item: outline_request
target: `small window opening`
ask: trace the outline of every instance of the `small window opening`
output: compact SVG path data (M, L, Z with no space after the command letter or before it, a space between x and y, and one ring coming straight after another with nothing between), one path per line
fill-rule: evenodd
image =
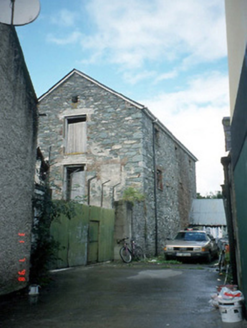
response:
M80 165L78 166L67 166L66 169L66 200L75 200L82 201L85 193L85 176L84 165Z
M161 170L159 169L157 169L156 173L157 183L157 187L159 190L163 190L163 175Z
M79 98L78 95L74 95L76 96L72 96L72 103L78 103Z

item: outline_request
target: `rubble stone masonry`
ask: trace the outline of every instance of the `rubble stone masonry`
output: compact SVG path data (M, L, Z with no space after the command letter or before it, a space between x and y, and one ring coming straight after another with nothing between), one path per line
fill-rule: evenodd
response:
M113 200L117 201L121 199L124 189L131 186L138 190L146 196L140 211L134 211L135 215L133 226L134 232L141 245L145 244L149 254L154 254L156 233L155 222L157 222L158 230L158 247L161 252L166 237L170 237L180 228L187 225L190 207L192 200L196 195L195 166L196 158L143 106L117 93L75 70L67 77L62 80L39 99L39 112L43 115L40 119L38 143L45 156L50 159L51 167L50 177L53 184L53 198L65 197L66 186L64 180L65 166L85 164L85 194L88 189L90 178L90 205L112 208ZM87 129L87 144L86 151L82 153L66 154L66 118L81 115L86 115ZM161 173L161 180L159 186L155 186L155 177L157 168ZM71 99L76 96L78 101L74 103Z

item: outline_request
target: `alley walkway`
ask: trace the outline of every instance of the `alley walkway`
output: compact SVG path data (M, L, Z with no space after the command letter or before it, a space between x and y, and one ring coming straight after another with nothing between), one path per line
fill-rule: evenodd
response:
M220 313L209 304L210 295L216 291L215 286L220 283L217 271L207 266L189 265L166 268L156 265L117 265L111 263L84 267L79 267L53 273L54 283L47 289L41 290L39 301L36 305L29 304L27 296L4 302L0 302L0 328L7 328L106 328L155 328L162 328L166 327L175 328L197 328L246 327L246 321L236 324L222 323Z

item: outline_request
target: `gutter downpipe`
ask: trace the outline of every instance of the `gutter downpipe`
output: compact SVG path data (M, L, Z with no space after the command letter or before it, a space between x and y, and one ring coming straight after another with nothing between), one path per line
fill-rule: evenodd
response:
M236 260L236 254L235 233L235 227L233 222L233 218L231 189L232 187L230 178L229 174L229 170L231 170L231 158L229 154L228 157L222 157L221 160L221 164L223 165L224 173L224 177L225 179L224 184L222 187L222 195L223 193L225 207L227 224L227 229L229 238L230 250L230 258L232 270L232 275L234 285L235 284L239 284L237 271L238 272Z
M101 189L101 207L103 207L103 191L104 185L110 181L112 180L109 180L105 181L103 184L102 182Z
M112 191L112 209L114 206L114 192L116 187L121 184L120 181L119 183L113 186Z
M91 181L97 177L98 176L94 176L88 179L88 205L90 205L90 189Z
M157 119L153 121L152 122L152 127L153 151L153 163L154 181L154 201L155 219L155 256L159 255L158 254L158 222L157 203L157 185L156 166L156 158L155 139L155 129L154 125L157 121Z

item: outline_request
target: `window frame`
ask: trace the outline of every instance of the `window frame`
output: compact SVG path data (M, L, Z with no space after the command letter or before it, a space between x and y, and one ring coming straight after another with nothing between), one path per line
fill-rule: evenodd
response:
M72 198L73 186L71 185L72 179L71 180L71 175L77 172L85 172L86 165L84 164L75 164L73 165L65 165L64 168L64 198L66 201L70 201L75 200L76 196L75 198ZM84 190L85 192L86 185L86 181L85 179L83 185ZM82 196L82 197L86 194L80 196Z
M82 134L84 134L85 138L80 146L81 148L76 149L76 146L71 143L70 147L69 144L69 126L74 124L79 123L87 122L87 116L86 114L82 114L80 115L66 116L64 119L64 137L65 141L64 152L66 154L78 154L85 153L87 149L87 126L85 123L84 131L82 131ZM69 147L74 148L75 151L70 151Z

